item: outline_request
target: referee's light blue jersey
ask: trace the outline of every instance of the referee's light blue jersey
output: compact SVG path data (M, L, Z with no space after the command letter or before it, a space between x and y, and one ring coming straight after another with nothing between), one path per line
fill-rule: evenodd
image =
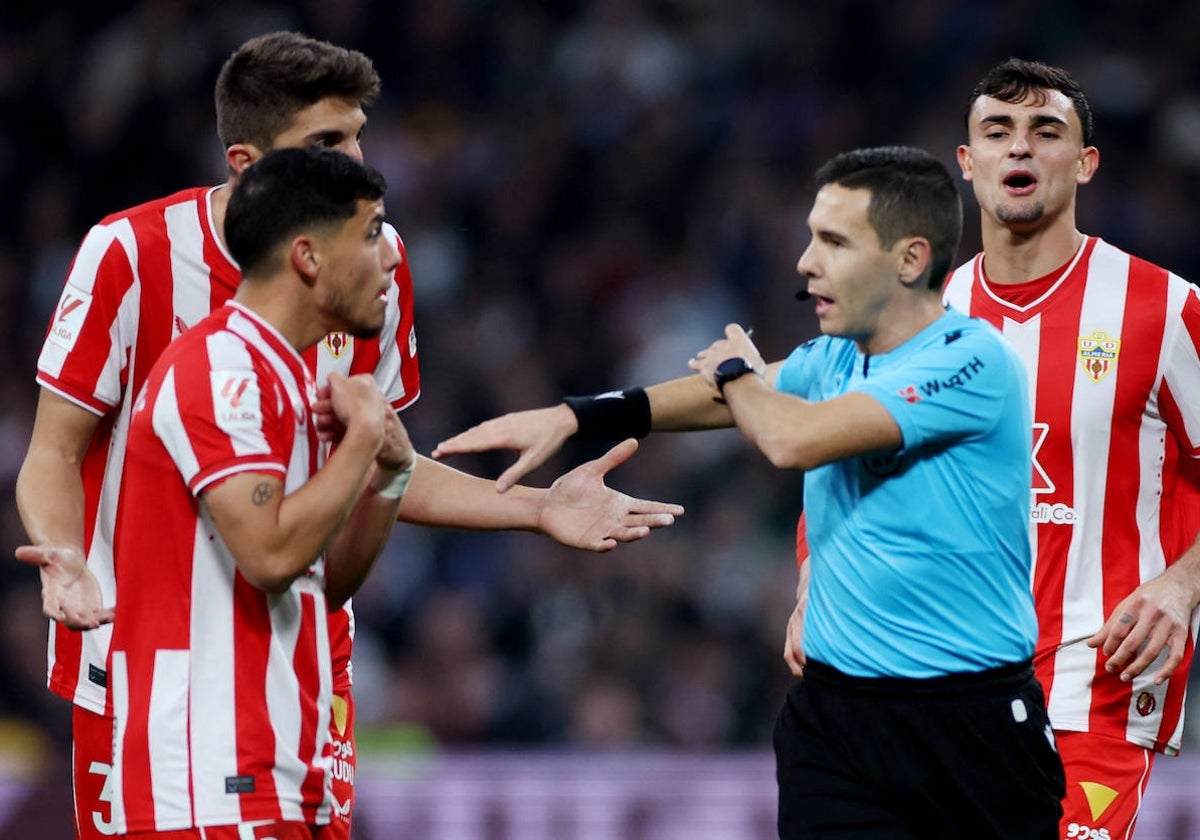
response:
M777 389L814 401L830 399L852 390L867 393L879 401L896 420L905 441L900 450L839 461L807 472L804 488L812 569L803 640L806 655L852 675L921 678L982 670L1031 658L1037 632L1032 595L1029 520L1032 427L1026 373L1018 357L994 327L952 310L889 354L864 356L849 339L820 337L794 350L778 373Z

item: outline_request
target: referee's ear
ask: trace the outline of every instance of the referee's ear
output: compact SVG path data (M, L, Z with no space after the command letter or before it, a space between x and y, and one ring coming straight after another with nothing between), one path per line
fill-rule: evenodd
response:
M921 237L905 237L898 242L896 246L898 254L898 278L903 285L912 288L919 284L923 286L928 285L923 282L930 267L931 259L931 246L928 239Z

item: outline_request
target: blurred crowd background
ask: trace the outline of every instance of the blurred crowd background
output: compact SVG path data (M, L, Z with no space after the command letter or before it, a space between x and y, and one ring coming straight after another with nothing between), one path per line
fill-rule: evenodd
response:
M6 360L0 369L0 555L24 540L12 488L27 443L36 397L34 361L74 250L89 225L111 211L227 176L213 120L212 88L219 65L245 38L274 29L294 29L367 52L383 77L383 96L370 111L363 152L389 179L388 212L406 242L415 280L422 397L403 417L420 450L485 418L579 394L685 375L687 359L733 321L752 327L764 355L775 359L817 332L810 305L793 300L815 166L854 145L909 143L926 147L953 168L969 88L986 68L1012 54L1064 65L1085 83L1096 111L1101 171L1081 193L1081 227L1194 280L1200 272L1200 4L1011 0L852 0L821 4L798 0L360 0L218 4L186 0L53 4L6 0L0 7L0 326ZM568 550L529 534L478 534L399 527L357 604L356 679L365 747L374 729L392 745L711 749L764 748L789 677L780 655L795 584L792 542L801 502L800 476L774 470L732 432L650 438L609 483L635 495L682 502L689 510L674 528L602 556ZM0 580L0 742L33 756L63 751L69 742L68 710L44 689L44 635L36 573L12 561ZM576 444L527 480L541 485L602 449ZM512 458L502 454L452 460L454 466L493 478ZM966 187L965 259L978 249L977 210Z

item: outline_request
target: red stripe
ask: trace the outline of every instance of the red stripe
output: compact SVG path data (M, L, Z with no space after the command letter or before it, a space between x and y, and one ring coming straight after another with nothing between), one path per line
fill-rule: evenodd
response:
M1103 476L1129 476L1132 480L1106 482L1101 559L1103 614L1106 620L1123 599L1137 587L1140 578L1137 561L1140 550L1140 531L1137 519L1137 504L1142 473L1139 454L1139 433L1143 422L1147 396L1155 385L1160 347L1149 344L1164 333L1166 307L1165 272L1146 272L1147 264L1133 262L1130 267L1121 331L1124 353L1118 355L1115 372L1114 415L1111 420L1108 462ZM1089 730L1100 732L1127 718L1134 688L1103 668L1103 657L1098 657L1089 716Z
M300 739L297 754L306 760L315 754L316 748L321 665L318 653L316 638L318 620L326 620L324 602L318 605L315 597L309 594L302 594L300 599L302 612L301 631L298 637L293 657L293 665L300 689ZM307 822L315 824L317 817L317 808L323 803L326 775L321 766L310 764L301 788L304 815ZM326 756L330 754L331 746L327 743L324 750Z
M122 783L123 801L129 830L149 830L153 828L154 803L148 735L148 727L152 680L154 650L147 650L140 657L137 651L127 651L129 708L125 728L122 763L123 773Z

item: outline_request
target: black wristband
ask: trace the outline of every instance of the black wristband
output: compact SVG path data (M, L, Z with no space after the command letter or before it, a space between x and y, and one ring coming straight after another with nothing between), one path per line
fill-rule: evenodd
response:
M565 397L564 401L577 416L578 431L572 436L572 440L621 440L631 437L642 438L649 434L651 427L651 410L648 396L643 388L634 388L621 391L615 391L592 396Z

